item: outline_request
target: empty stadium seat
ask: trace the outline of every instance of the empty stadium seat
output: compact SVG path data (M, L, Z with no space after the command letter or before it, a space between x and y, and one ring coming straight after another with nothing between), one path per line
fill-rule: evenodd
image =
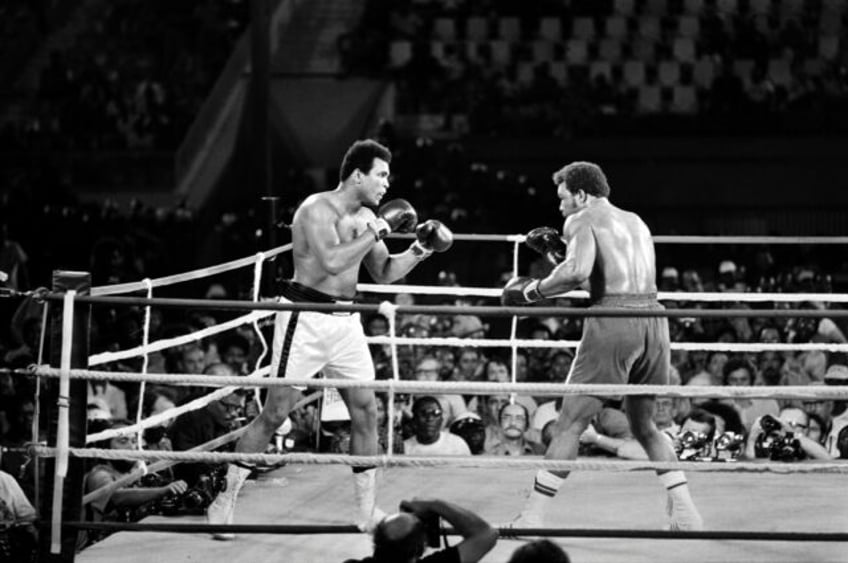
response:
M608 37L601 40L598 45L598 58L602 60L615 62L620 60L622 55L622 47L621 42L617 39Z
M404 66L411 59L412 51L411 42L403 40L397 40L390 43L389 63L392 68L396 68Z
M672 54L675 59L681 62L694 62L696 57L695 43L693 39L688 37L679 37L674 39L672 46Z
M563 33L561 21L558 17L544 17L540 19L539 28L539 38L552 41L562 41L563 37Z
M594 19L587 17L578 17L573 19L572 30L572 34L573 38L582 39L587 41L593 39L595 35L595 28Z
M692 115L696 113L698 109L698 103L697 94L695 88L691 86L676 85L672 89L672 97L669 106L669 111L673 113L680 114Z
M612 38L623 39L627 37L629 33L628 28L628 23L626 18L621 16L611 16L605 19L605 35Z
M664 60L659 63L658 68L658 80L661 86L673 86L678 84L680 80L680 67L678 61Z
M661 88L658 86L641 85L638 89L636 112L642 114L652 114L659 113L662 109Z
M624 85L632 87L637 87L643 85L645 81L645 66L644 62L635 60L628 60L630 61L625 61L622 67L622 78Z
M468 40L478 42L487 40L489 36L489 31L488 22L486 18L475 16L473 16L468 18L466 22L465 35Z
M433 27L433 37L438 40L448 41L456 39L456 23L453 18L439 17L434 20Z
M521 37L521 31L520 22L517 17L503 17L498 19L498 37L501 39L513 42L519 41Z
M585 64L588 58L588 46L585 40L578 39L572 39L566 42L566 61L571 64Z

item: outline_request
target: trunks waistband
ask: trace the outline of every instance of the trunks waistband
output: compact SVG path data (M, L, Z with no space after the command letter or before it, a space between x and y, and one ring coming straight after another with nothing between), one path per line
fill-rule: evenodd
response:
M638 308L647 307L656 307L660 306L656 293L638 294L640 293L624 293L622 294L609 294L602 297L597 300L592 302L591 306L596 307L631 307Z
M294 281L290 280L282 281L281 296L293 302L333 303L346 304L352 304L354 300L331 295L314 289ZM344 311L335 311L337 312L321 313L341 316L350 316L354 312Z

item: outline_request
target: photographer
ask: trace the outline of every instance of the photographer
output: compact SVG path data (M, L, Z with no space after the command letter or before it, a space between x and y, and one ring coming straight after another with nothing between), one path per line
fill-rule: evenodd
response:
M401 501L400 512L386 516L377 526L374 532L374 552L372 556L360 560L350 559L344 563L475 563L493 548L497 540L498 532L477 514L452 503L437 499L417 499ZM439 532L439 518L444 518L464 539L458 544L423 557L426 547L440 547Z
M808 416L803 410L792 407L788 407L781 410L778 418L767 415L759 417L752 426L745 449L745 455L748 459L767 458L777 461L791 461L808 459L829 460L833 458L822 445L807 436Z

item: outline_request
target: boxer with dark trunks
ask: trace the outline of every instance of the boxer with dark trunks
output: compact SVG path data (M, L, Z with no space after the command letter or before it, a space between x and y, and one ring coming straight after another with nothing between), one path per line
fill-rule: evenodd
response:
M556 264L551 274L542 279L519 277L511 279L503 289L502 302L506 305L527 304L588 285L593 307L614 307L626 309L662 309L656 298L655 252L650 231L638 215L622 210L609 202L609 184L600 166L587 162L573 162L554 173L553 177L565 221L561 237L553 228L541 227L528 233L526 243ZM605 318L588 316L584 321L583 334L567 383L646 384L667 384L670 362L668 320L660 317L633 317ZM546 459L576 459L578 450L579 438L603 404L599 397L566 395L555 427L554 436L545 455ZM652 461L677 461L675 452L653 423L654 395L626 396L624 403L631 430ZM671 530L698 530L703 527L702 520L691 498L683 471L657 471L668 492L667 513ZM544 511L569 472L540 470L523 510L513 526L541 527Z

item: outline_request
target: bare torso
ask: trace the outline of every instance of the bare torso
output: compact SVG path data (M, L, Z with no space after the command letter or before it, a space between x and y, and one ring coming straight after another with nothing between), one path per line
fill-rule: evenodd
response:
M292 224L292 237L294 272L293 280L318 291L335 296L350 299L355 295L361 260L340 272L333 273L324 266L320 256L320 249L314 246L309 233L312 226L308 223L317 219L331 226L337 238L330 243L338 244L351 241L367 230L367 221L374 219L374 213L368 208L361 206L354 210L348 210L341 199L333 192L321 192L308 197L295 212Z
M595 256L589 281L592 300L597 301L606 296L626 294L651 294L656 292L656 273L654 246L650 231L638 215L619 209L606 200L600 200L570 217L565 222L564 232L568 241L577 236L591 236L594 240Z

